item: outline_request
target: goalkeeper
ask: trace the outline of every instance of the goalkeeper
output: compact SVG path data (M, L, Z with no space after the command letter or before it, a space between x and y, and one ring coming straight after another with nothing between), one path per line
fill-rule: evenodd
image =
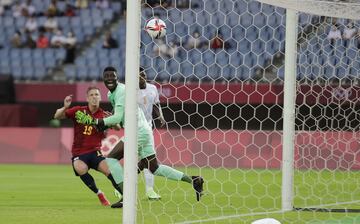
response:
M172 180L183 181L191 184L195 190L197 200L199 201L203 190L203 178L199 176L189 176L175 169L165 165L158 164L154 148L154 142L151 128L148 123L141 109L138 107L138 143L138 156L140 160L138 163L138 170L141 171L146 168L150 170L155 176L162 176ZM123 126L124 122L125 108L125 85L117 81L117 70L113 67L105 67L103 74L103 81L108 90L108 97L114 109L114 114L108 117L96 119L85 113L78 111L75 116L79 123L90 125L94 125L96 128L101 129L105 126L109 126L117 124ZM107 160L111 173L121 170L122 172L122 168L118 161L123 158L124 144L121 140L109 154ZM114 179L120 187L120 193L122 193L123 177ZM122 199L110 207L114 208L121 208L123 205Z

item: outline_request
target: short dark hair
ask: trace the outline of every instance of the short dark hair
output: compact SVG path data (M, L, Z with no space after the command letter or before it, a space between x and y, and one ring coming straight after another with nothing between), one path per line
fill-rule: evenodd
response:
M113 72L117 72L116 68L112 66L109 66L105 68L103 72L112 71Z

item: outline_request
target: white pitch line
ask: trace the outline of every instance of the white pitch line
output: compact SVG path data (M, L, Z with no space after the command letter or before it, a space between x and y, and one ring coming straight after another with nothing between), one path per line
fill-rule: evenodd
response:
M327 204L323 204L317 205L307 206L303 208L321 207L333 206L340 205L349 204L360 203L360 200L355 200L355 201L339 202Z
M237 218L251 216L264 215L269 214L273 214L282 213L285 211L279 210L278 211L266 212L250 213L235 215L221 216L213 218L198 220L194 220L190 221L178 222L174 224L187 224L198 223L202 223L206 222L222 220L232 218Z
M251 216L264 215L271 214L275 214L282 213L285 211L279 210L277 211L267 212L249 213L236 215L222 216L217 217L213 218L205 219L201 220L197 220L178 222L174 224L185 224L200 223L214 221L222 220L232 218L237 218ZM360 200L356 200L356 201L343 202L337 203L327 204L312 206L306 206L309 207L330 206L347 204L358 203L360 202Z

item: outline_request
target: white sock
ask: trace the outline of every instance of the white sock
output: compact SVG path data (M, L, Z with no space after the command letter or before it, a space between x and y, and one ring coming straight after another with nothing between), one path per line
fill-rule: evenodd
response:
M149 171L151 170L145 169L143 171L145 180L146 188L146 192L150 191L148 190L153 190L154 182L154 175Z
M97 195L103 192L99 189L97 193Z

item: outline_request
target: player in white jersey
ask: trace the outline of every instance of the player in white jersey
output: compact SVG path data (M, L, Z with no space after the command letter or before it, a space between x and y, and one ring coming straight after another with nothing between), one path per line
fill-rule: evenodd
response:
M147 78L145 73L141 67L140 72L139 83L138 100L138 104L144 113L146 119L150 126L150 127L154 127L153 119L155 120L159 119L161 126L165 125L165 121L162 113L159 99L159 95L156 86L147 82ZM157 194L154 190L154 175L147 169L143 170L145 180L146 188L146 193L147 197L151 200L157 200L161 198L161 196Z

